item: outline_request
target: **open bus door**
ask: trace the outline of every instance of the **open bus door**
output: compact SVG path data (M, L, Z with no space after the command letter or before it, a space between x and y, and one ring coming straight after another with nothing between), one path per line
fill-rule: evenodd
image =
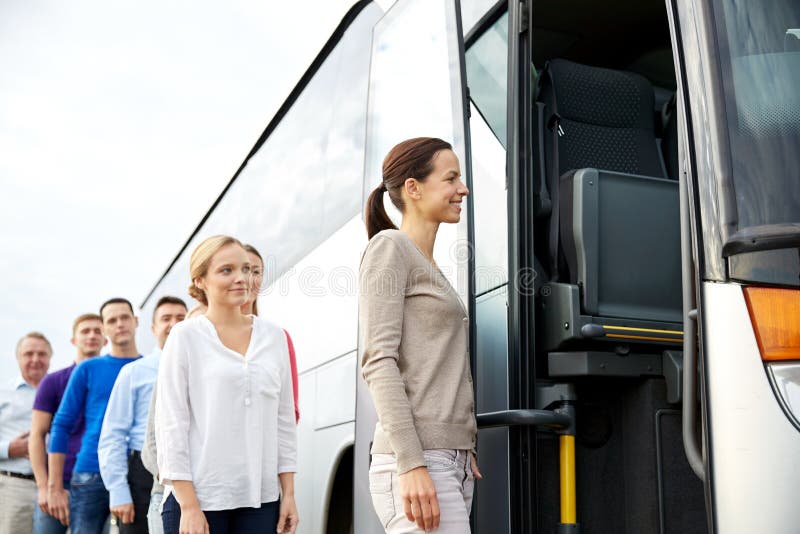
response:
M529 7L511 1L507 35L522 35L499 59L519 67L502 86L511 88L507 97L516 104L508 106L508 131L492 131L469 98L465 82L465 54L459 2L452 0L410 0L397 2L375 26L372 46L364 191L363 200L380 181L382 158L397 141L416 136L437 136L451 141L473 196L467 198L467 213L456 227L440 227L435 254L440 265L467 304L470 317L470 344L478 423L478 460L485 478L477 484L473 511L474 532L528 532L536 529L535 427L540 426L570 431L569 389L548 388L548 409L536 410L532 369L533 293L533 257L526 233L517 222L524 210L522 200L529 192L530 157L527 151L510 150L504 155L505 139L512 146L527 146L527 118L530 64L524 27ZM368 477L369 453L376 417L366 386L360 379L357 394L355 461L355 532L382 532L370 500ZM505 6L499 2L478 26L496 23L503 29ZM479 128L474 146L481 160L473 167L471 126ZM570 455L564 456L567 472L574 466ZM482 211L478 221L474 219L476 208ZM558 473L558 461L549 467ZM518 284L531 286L517 290Z

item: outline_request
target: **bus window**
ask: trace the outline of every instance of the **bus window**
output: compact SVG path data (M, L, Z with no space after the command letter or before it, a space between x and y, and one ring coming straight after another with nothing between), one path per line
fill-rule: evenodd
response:
M471 103L471 117L470 121L473 180L472 185L472 196L474 219L475 294L482 294L503 284L508 280L507 217L507 203L505 170L507 46L508 14L502 14L499 19L483 31L466 50L465 58L467 78Z
M800 138L800 53L793 49L785 50L786 34L793 28L800 27L800 3L788 0L765 3L747 3L719 0L714 2L725 91L729 133L732 145L733 175L740 227L800 221L800 153L797 149Z
M718 0L713 3L727 131L729 142L729 176L719 176L726 186L733 189L731 213L735 213L734 230L739 233L751 231L755 228L800 221L800 153L797 149L800 139L800 52L795 45L795 35L800 25L800 4L792 0L753 3ZM799 285L798 272L800 265L795 247L790 250L758 251L730 256L730 276L735 279L777 284Z
M507 12L480 36L466 52L467 79L471 98L487 123L504 148L506 147L507 95L507 52L508 18Z

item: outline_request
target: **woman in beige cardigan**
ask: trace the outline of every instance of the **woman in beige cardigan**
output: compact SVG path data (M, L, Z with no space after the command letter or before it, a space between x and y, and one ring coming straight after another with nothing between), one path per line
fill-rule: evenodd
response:
M475 478L481 478L475 460L476 427L468 347L468 316L461 299L438 268L432 254L439 224L459 222L463 200L469 193L461 178L459 162L449 143L436 138L414 138L396 145L383 160L383 183L371 193L367 206L366 225L370 241L363 257L360 272L360 319L362 372L370 390L379 418L375 431L370 472L370 488L377 515L388 533L437 532L462 534L469 531L469 517ZM400 230L394 226L383 208L384 192L403 215Z

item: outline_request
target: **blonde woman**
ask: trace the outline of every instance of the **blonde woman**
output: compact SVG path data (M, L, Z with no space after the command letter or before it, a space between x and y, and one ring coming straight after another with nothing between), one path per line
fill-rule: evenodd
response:
M272 322L240 312L250 295L251 263L244 246L237 239L227 236L214 236L203 241L194 251L190 259L191 296L207 307L207 312L175 325L164 347L158 379L155 424L159 475L165 488L162 516L165 534L201 534L223 532L250 533L294 533L298 520L294 497L294 473L296 469L296 431L287 341L283 330Z
M448 142L433 138L415 138L400 143L391 150L383 162L383 182L368 199L366 224L370 241L362 259L360 274L361 368L379 417L374 436L370 474L370 490L377 515L388 534L436 531L449 534L468 534L475 477L481 478L475 461L476 427L468 349L468 323L466 310L460 298L436 265L433 255L435 239L440 224L459 222L463 199L470 193L461 180L459 161ZM385 192L402 214L401 228L396 229L383 208Z

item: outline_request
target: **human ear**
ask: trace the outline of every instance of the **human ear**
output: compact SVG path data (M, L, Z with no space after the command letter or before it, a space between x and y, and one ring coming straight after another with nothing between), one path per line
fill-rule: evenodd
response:
M421 199L421 184L414 178L407 178L404 183L404 187L405 191L409 198L417 200Z

